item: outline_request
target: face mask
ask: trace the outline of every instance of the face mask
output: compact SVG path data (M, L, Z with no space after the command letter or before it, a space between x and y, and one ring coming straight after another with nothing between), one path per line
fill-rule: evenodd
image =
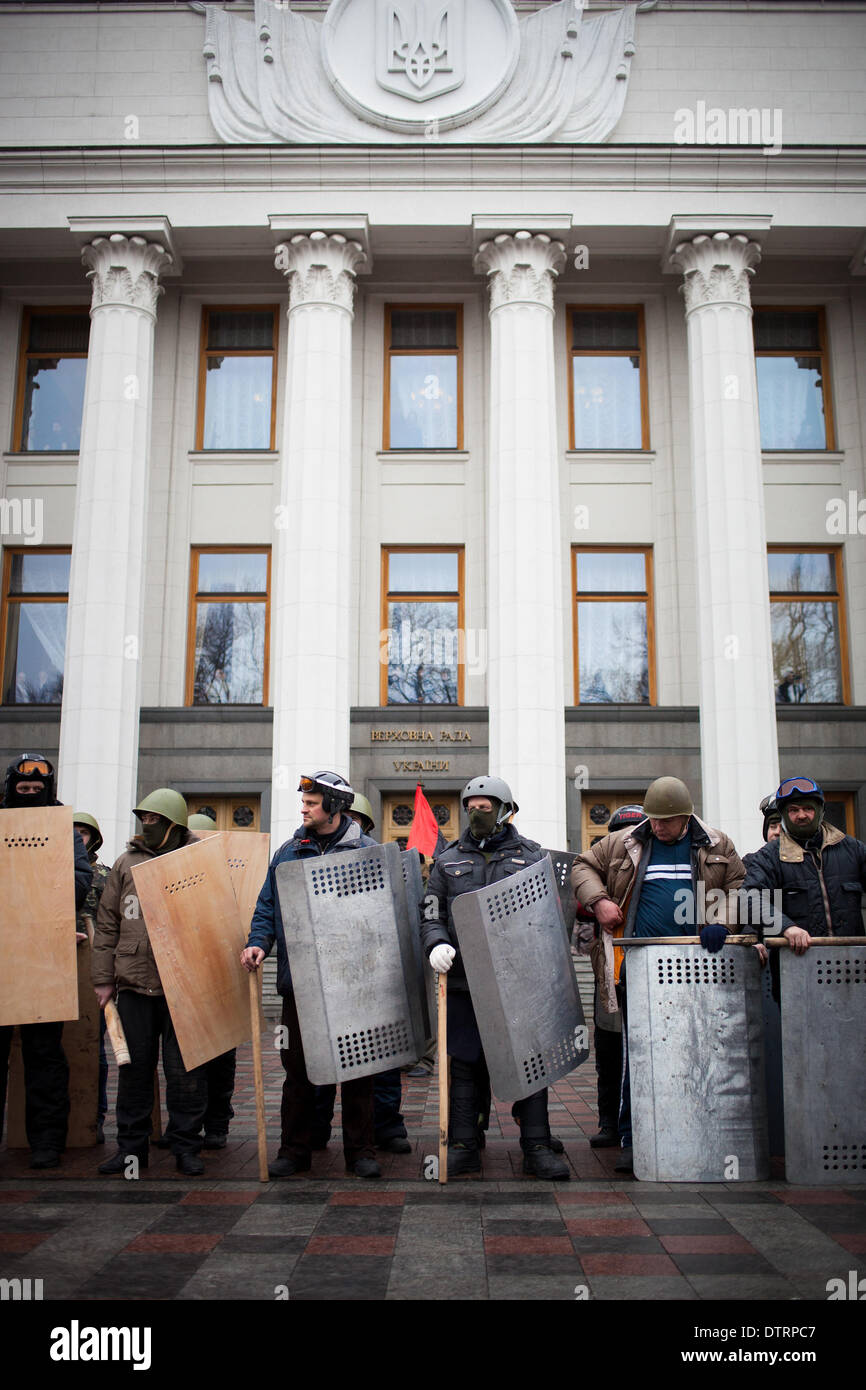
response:
M24 793L19 793L14 784L7 798L7 805L14 807L26 808L31 807L45 807L49 805L48 789L44 784L38 792Z
M805 843L810 839L820 830L824 816L824 807L818 800L804 798L793 804L812 808L816 814L809 824L794 826L789 819L789 808L785 806L782 817L784 828L791 837L800 843Z
M477 840L482 840L489 836L495 827L498 814L498 808L486 812L475 807L469 811L470 834Z
M141 837L146 847L152 851L157 852L163 847L163 842L166 838L168 827L165 820L161 819L157 822L143 825L141 831Z

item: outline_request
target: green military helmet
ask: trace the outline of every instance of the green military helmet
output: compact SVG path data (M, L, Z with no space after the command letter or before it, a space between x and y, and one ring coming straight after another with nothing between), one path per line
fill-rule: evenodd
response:
M353 801L349 809L349 814L356 813L361 817L362 831L367 834L371 833L375 826L375 822L371 805L368 799L360 793L356 793Z
M664 776L655 780L647 790L643 804L643 811L646 816L653 819L665 819L692 815L694 809L690 793L685 783L676 777Z
M149 812L157 814L172 823L186 829L188 825L188 809L185 801L179 792L168 788L160 788L155 790L138 803L133 812L137 817L143 812Z
M194 813L188 817L187 828L196 833L216 833L218 828L215 821L212 817L202 813Z
M100 828L96 819L88 813L73 812L73 826L85 826L93 832L90 843L87 847L89 856L94 856L103 843L103 837Z

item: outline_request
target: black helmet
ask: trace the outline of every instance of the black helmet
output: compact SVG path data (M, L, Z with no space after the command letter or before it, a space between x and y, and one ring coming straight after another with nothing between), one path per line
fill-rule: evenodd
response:
M16 794L15 787L18 781L41 782L45 790L44 800L40 799L40 805L51 805L56 799L56 776L53 764L42 753L32 754L24 752L10 764L6 773L4 793L6 807L24 807L35 804L31 798L21 797Z
M608 823L608 832L612 833L628 826L635 825L647 819L641 805L635 804L630 804L618 808L611 817Z
M349 810L355 798L355 792L348 782L338 773L327 771L320 771L312 776L301 775L298 791L321 793L322 797L322 808L329 817L338 812L344 812Z
M766 844L768 840L768 832L770 825L773 821L781 821L782 817L780 808L774 795L768 795L763 798L759 806L759 809L763 817L763 838Z
M791 800L809 799L824 803L824 795L822 790L815 780L804 776L798 776L782 780L775 794L776 804L780 813Z

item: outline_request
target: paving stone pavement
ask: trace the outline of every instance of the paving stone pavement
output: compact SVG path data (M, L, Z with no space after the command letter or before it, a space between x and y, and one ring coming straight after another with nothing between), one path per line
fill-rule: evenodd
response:
M827 1281L866 1267L866 1187L794 1189L781 1179L734 1186L642 1183L613 1175L616 1150L591 1151L586 1138L595 1131L595 1072L591 1061L551 1089L551 1119L573 1171L570 1183L542 1183L523 1175L516 1127L508 1105L495 1105L483 1161L483 1179L440 1184L424 1179L425 1158L436 1153L437 1093L435 1079L404 1078L404 1112L414 1150L409 1156L381 1154L382 1181L364 1183L345 1175L336 1110L335 1135L326 1151L315 1154L309 1178L258 1183L251 1049L239 1049L235 1116L226 1150L205 1154L206 1178L194 1182L177 1174L172 1156L152 1147L150 1166L137 1181L96 1176L96 1165L113 1149L113 1125L106 1124L106 1148L69 1151L59 1169L34 1174L25 1151L0 1149L0 1278L42 1279L44 1300L264 1300L268 1301L549 1300L827 1301ZM269 1031L265 1033L265 1072L270 1155L276 1152L281 1068Z

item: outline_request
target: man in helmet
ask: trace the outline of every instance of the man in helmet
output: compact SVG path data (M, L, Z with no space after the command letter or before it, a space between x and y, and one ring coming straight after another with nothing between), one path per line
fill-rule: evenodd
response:
M240 958L247 970L256 969L277 943L277 990L283 997L282 1022L289 1040L280 1053L285 1074L281 1108L281 1142L277 1158L268 1166L271 1177L288 1178L310 1171L315 1125L315 1088L307 1075L293 985L289 967L275 877L276 867L283 862L360 849L375 844L349 814L356 795L347 781L338 773L323 771L300 779L303 823L273 857L252 918L248 942ZM341 1083L343 1141L347 1172L366 1179L382 1175L375 1159L372 1076Z
M25 1128L31 1151L31 1167L38 1169L58 1167L66 1143L69 1109L69 1068L62 1044L63 1022L21 1024L20 1032L25 1082ZM56 776L53 764L42 754L23 753L7 767L1 808L11 810L62 805L56 797ZM92 872L83 841L77 829L73 828L76 914L82 910L92 879ZM9 1054L14 1027L4 1025L0 1030L0 1136L2 1132L5 1107ZM76 929L78 943L87 938Z
M728 934L728 904L737 901L731 896L741 885L746 872L729 837L705 824L694 813L689 789L676 777L660 777L649 786L643 804L644 822L603 838L576 859L572 872L572 884L578 901L593 912L602 929L612 935L623 925L625 936L646 937L683 934L682 926L698 929L702 946L710 952L721 951ZM615 1171L632 1172L630 1085L628 1066L626 996L622 990L624 1066L618 1130L622 1152ZM712 892L714 905L722 894L724 905L706 913L716 919L709 923L700 920L700 904ZM619 976L623 983L624 963ZM697 892L700 883L705 893Z
M126 1173L128 1157L135 1156L140 1166L147 1167L154 1098L153 1082L161 1041L169 1122L165 1132L179 1172L187 1176L200 1176L205 1168L198 1155L202 1144L199 1135L207 1103L206 1067L185 1070L132 875L134 866L197 841L187 827L187 806L179 792L163 787L146 796L133 810L142 827L111 868L99 905L93 952L92 978L101 1009L116 993L118 1010L131 1054L131 1062L118 1069L117 1119L118 1152L98 1167L101 1174Z
M619 978L623 953L620 949L615 952L614 980L618 995L619 1008L615 1011L604 1008L600 986L605 966L601 928L591 910L578 903L576 911L576 933L579 953L591 956L596 981L594 995L594 1044L597 1079L598 1132L588 1140L592 1148L616 1147L619 1142L617 1129L619 1109L622 1065L622 1011ZM607 829L608 834L635 827L646 819L641 805L632 804L618 808L610 818ZM590 929L587 933L578 923L590 923ZM614 936L621 935L623 930L622 924L615 929Z
M95 925L99 904L110 870L107 865L98 860L98 851L104 842L97 820L88 813L75 811L73 822L83 841L92 870L92 881L81 912L78 916L77 926L80 933L87 936L87 918ZM108 1109L107 1094L108 1062L105 1047L105 1033L106 1029L104 1013L100 1013L100 1041L98 1083L97 1126L97 1143L104 1143L104 1122Z
M391 1153L406 1154L413 1152L400 1108L402 1096L401 1070L398 1066L374 1075L374 1135L377 1149ZM336 1095L336 1085L315 1085L315 1121L312 1142L313 1150L324 1150L330 1139ZM357 792L348 813L363 832L372 839L375 822L369 799Z
M810 777L800 776L782 780L774 799L781 815L781 834L749 857L744 889L781 890L782 904L775 930L783 932L795 954L802 954L810 947L812 936L864 936L861 902L866 885L866 845L828 823L824 817L824 795L819 785ZM746 897L747 908L752 911L752 901Z
M471 779L460 797L469 819L469 829L436 857L428 879L425 918L421 928L422 945L434 970L449 973L448 1006L448 1051L451 1061L448 1171L450 1178L481 1173L479 1148L484 1136L479 1122L489 1101L489 1076L452 916L452 900L460 894L487 887L546 857L541 846L520 836L510 822L518 807L507 784L501 778L482 776ZM543 1179L566 1180L571 1176L567 1163L552 1151L548 1114L548 1097L546 1088L515 1104L512 1110L520 1126L524 1172Z

